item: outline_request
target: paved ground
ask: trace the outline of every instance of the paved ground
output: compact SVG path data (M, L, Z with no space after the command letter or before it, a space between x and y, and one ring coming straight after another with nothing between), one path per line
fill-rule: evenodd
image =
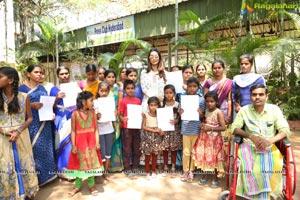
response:
M119 199L126 200L200 200L215 200L223 189L225 185L225 179L223 178L219 188L210 188L210 180L207 185L203 186L198 185L198 182L201 176L196 175L193 183L185 183L180 181L179 175L175 178L158 176L155 179L147 180L145 176L139 175L136 180L131 180L122 173L114 173L111 177L113 182L108 182L100 183L96 185L99 192L98 196L96 197L91 196L88 190L86 181L81 192L70 198L67 193L72 189L74 183L64 182L60 182L58 179L41 188L36 197L35 200L58 200L62 199L83 200L101 199L110 200L115 200ZM297 190L294 199L300 199L299 189L300 183L300 131L294 131L291 138L294 150L294 155L298 164L297 183Z

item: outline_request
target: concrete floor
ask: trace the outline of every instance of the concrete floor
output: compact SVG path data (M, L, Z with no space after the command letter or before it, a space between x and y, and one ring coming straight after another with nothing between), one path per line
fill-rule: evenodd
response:
M137 179L132 180L122 173L113 173L111 176L112 182L104 182L96 184L99 194L95 197L90 195L86 182L84 182L82 190L79 193L72 197L68 197L68 193L72 188L75 183L69 182L60 182L58 178L54 181L41 188L34 200L62 200L60 199L84 200L103 199L108 200L169 200L216 200L221 192L225 187L225 178L221 178L221 183L219 188L211 188L210 185L211 181L208 181L208 184L203 186L198 185L200 175L196 175L193 183L180 182L180 173L179 171L176 178L167 177L163 177L160 175L153 179L147 180L145 176L141 175L137 176ZM291 138L294 151L294 156L298 165L297 180L297 188L294 198L296 200L300 199L299 189L300 183L300 131L294 131Z

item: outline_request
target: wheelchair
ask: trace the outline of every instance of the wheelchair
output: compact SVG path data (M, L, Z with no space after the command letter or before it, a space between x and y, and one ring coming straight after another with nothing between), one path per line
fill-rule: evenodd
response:
M283 157L283 188L281 196L283 199L292 200L296 189L296 165L290 141L286 137L280 141L276 143L277 148L279 149ZM221 192L218 199L221 200L236 200L236 188L238 173L238 152L239 146L243 140L240 136L235 136L232 140L230 145L228 147L228 155L227 160L228 166L227 164L226 182L228 190L225 190Z

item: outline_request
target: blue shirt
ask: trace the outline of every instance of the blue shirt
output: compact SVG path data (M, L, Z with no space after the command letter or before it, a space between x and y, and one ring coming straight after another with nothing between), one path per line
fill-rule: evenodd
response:
M196 121L182 120L181 123L181 134L184 135L195 135L199 133L200 131L200 127L199 127L201 122L200 120ZM199 97L199 107L204 113L205 111L205 101L203 95L201 93L197 93L197 94ZM186 92L182 94L179 96L183 95L187 95ZM179 109L181 106L179 102L179 104ZM181 98L180 99L181 101Z

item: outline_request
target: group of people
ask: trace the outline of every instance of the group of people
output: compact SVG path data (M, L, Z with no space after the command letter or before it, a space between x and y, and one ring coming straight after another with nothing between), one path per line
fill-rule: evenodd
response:
M170 173L171 177L176 177L176 156L182 152L182 165L183 173L180 179L186 182L193 182L195 167L202 171L199 185L206 185L210 174L214 174L210 187L219 187L218 172L225 172L226 153L224 147L224 137L230 136L229 132L246 138L239 156L245 159L240 162L240 170L257 170L250 176L258 181L251 187L245 187L250 175L239 173L237 195L247 198L257 197L267 199L271 193L277 195L280 188L274 186L280 178L278 174L268 174L262 178L257 175L261 166L268 167L269 171L281 169L282 164L270 165L268 159L278 159L278 151L273 143L289 135L289 126L277 106L266 104L267 96L266 82L262 76L251 72L253 57L247 54L240 57L240 65L241 73L232 80L225 77L225 63L219 59L212 63L212 77L206 80L206 66L202 64L195 66L196 78L194 74L194 67L189 65L183 67L175 66L170 71L181 70L183 79L182 87L184 91L178 93L173 85L167 84L166 71L163 66L160 52L155 47L149 52L147 69L141 71L140 85L138 80L139 74L135 68L121 68L119 76L112 70L90 64L86 66L86 79L78 82L78 94L75 106L65 108L63 100L66 94L60 90L60 84L70 82L70 69L61 65L57 70L59 84L55 86L43 81L44 71L40 65L32 65L27 68L26 81L20 86L18 73L13 67L0 67L0 140L1 174L0 197L18 199L33 197L41 186L53 180L58 176L62 178L75 179L75 187L68 193L72 196L79 192L84 178L88 178L88 186L92 195L97 195L98 191L95 186L95 178L102 175L105 180L110 181L109 172L124 171L129 177L134 178L140 170L138 170L142 154L144 157L146 178L151 179L157 175L157 159L160 154L163 158L163 177ZM184 112L181 100L184 95L195 95L199 101L198 112L200 120L180 120ZM101 118L107 113L101 113L92 100L104 97L114 97L116 121L102 122ZM175 126L175 131L164 131L158 128L157 109L162 107L169 107L173 109L174 119L169 122ZM53 121L40 121L38 111L43 105L39 102L40 96L55 96ZM143 119L140 130L128 128L128 104L143 106Z

